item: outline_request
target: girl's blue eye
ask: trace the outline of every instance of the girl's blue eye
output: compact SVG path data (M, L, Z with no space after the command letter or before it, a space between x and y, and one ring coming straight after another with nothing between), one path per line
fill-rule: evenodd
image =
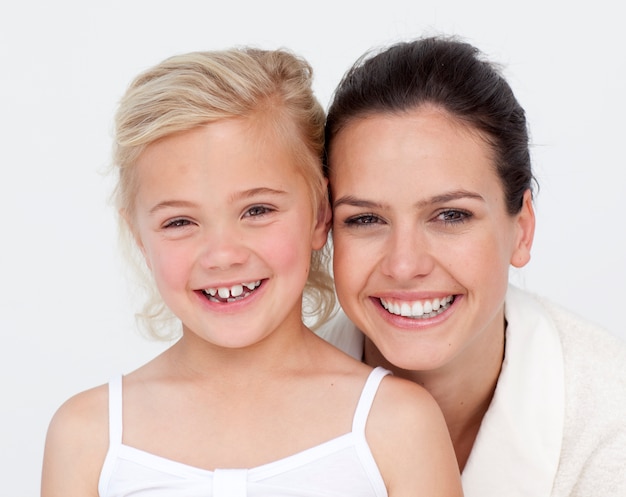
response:
M250 208L244 213L244 217L254 217L259 216L270 213L273 209L270 208L266 206L258 205L259 206L254 206Z
M164 228L177 228L186 226L190 224L190 221L186 219L174 219L167 222L164 226Z

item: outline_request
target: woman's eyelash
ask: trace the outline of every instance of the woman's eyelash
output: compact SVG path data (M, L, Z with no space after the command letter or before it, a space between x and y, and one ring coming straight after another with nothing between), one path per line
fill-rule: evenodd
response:
M449 225L461 224L470 220L473 216L470 212L457 209L448 209L438 212L434 219ZM379 216L372 214L361 214L347 218L344 222L344 225L349 226L357 226L357 227L383 223L384 222Z
M351 217L345 220L344 224L351 226L361 226L373 224L376 224L380 222L380 218L372 214L362 214L360 215Z
M466 211L455 209L450 209L439 212L438 216L444 223L449 224L459 224L468 221L472 216L472 214Z

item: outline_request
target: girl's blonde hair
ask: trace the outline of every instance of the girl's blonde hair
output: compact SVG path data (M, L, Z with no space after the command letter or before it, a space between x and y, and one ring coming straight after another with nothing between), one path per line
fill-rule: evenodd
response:
M131 227L138 184L134 166L145 147L163 137L223 119L240 117L259 120L262 125L270 127L290 150L295 164L309 185L312 206L316 220L321 206L327 201L327 190L322 167L325 113L312 92L312 69L306 61L285 50L263 50L252 48L239 48L221 51L195 52L171 57L139 75L131 84L122 98L115 117L115 133L113 163L118 178L113 197L120 216L120 233L124 246L131 251L131 259L141 275L148 297L141 312L137 315L149 334L158 338L172 338L171 322L178 322L165 306L132 237ZM317 317L314 327L325 321L333 311L335 302L332 280L329 271L329 248L312 252L309 278L304 291L304 309L307 317Z

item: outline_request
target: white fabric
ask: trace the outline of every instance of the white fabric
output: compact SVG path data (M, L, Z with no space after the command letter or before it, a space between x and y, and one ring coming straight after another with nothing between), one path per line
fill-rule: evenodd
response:
M507 323L505 359L492 402L483 420L473 449L462 475L465 497L589 497L626 496L626 345L616 337L555 305L510 285L506 296L505 311ZM363 352L363 334L341 313L317 332L318 334L360 360Z
M562 350L558 332L550 320L539 308L539 304L531 300L524 302L525 296L518 291L509 290L505 307L507 324L505 358L494 397L481 425L480 430L462 476L465 497L492 495L546 496L550 494L559 461L564 420L564 375ZM491 469L487 475L485 468Z
M122 382L120 376L109 382L109 416L110 446L100 475L99 490L100 497L258 497L305 497L340 496L387 497L385 485L365 438L365 427L371 406L380 383L389 371L376 367L368 377L355 410L351 432L289 457L250 469L219 469L211 471L189 466L122 444Z

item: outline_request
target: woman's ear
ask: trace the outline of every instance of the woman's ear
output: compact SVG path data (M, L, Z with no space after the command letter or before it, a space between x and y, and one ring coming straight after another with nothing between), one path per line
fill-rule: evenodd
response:
M518 214L516 214L517 232L514 249L512 254L510 263L515 267L520 268L524 266L529 262L531 255L531 249L534 237L535 225L535 216L532 198L532 193L529 188L524 194L522 208Z

